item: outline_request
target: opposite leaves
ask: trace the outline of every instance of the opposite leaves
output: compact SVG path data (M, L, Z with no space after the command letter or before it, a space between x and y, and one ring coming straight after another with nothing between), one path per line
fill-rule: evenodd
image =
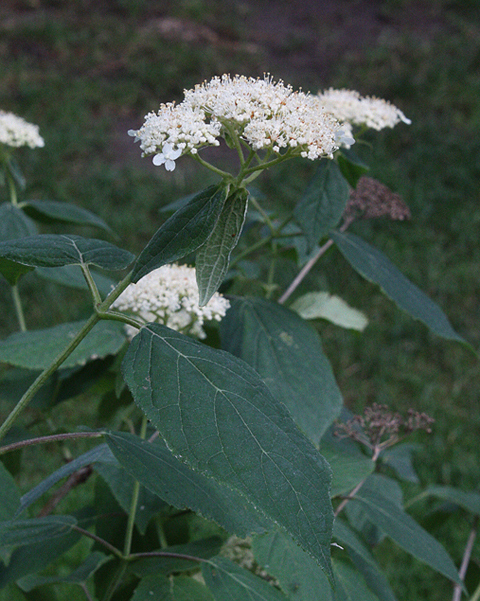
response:
M316 559L330 576L330 543L333 515L329 497L331 474L328 464L296 427L285 407L274 399L258 374L245 363L228 353L211 348L160 325L152 324L143 328L131 343L123 362L123 374L136 402L154 424L176 456L185 461L194 469L240 492L255 506L292 536Z

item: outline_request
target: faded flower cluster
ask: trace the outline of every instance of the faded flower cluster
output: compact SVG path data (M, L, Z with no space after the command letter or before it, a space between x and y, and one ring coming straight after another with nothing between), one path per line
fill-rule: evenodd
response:
M363 97L356 91L344 89L335 89L331 88L318 94L318 97L321 101L325 109L330 112L346 127L350 126L349 134L351 131L351 126L365 126L376 130L380 130L388 127L392 128L400 122L411 124L410 120L406 118L402 111L387 101L374 97Z
M216 292L205 307L199 307L199 296L195 276L195 269L184 265L170 264L161 267L149 273L135 284L130 284L111 307L129 313L145 323L160 323L179 332L201 339L206 336L203 326L205 322L213 320L220 321L225 314L230 305L229 301ZM127 325L127 334L132 337L136 334L136 328Z
M164 164L167 170L174 170L176 158L184 154L196 154L201 147L219 145L219 137L231 139L236 137L255 151L268 150L281 154L289 150L294 154L312 160L326 156L331 157L344 134L336 118L323 109L321 98L294 90L280 81L275 83L268 77L257 79L238 76L222 75L184 92L184 99L180 104L170 103L161 105L160 111L147 114L143 126L137 131L131 130L127 132L139 142L145 156L154 154L153 163L159 165Z
M12 113L0 110L0 143L14 148L23 146L27 146L33 149L44 146L44 141L39 132L39 127L26 121L22 118Z

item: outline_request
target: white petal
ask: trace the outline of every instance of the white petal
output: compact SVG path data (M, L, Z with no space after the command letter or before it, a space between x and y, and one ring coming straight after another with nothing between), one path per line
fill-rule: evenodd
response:
M154 165L159 166L166 162L164 161L166 160L163 154L164 153L158 153L160 154L156 154L153 158L152 161Z
M168 171L172 171L174 170L176 166L174 161L169 159L165 161L165 169Z

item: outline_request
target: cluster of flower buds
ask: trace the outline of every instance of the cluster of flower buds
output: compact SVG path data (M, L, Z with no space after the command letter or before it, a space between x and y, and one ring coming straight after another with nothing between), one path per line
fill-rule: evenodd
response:
M33 149L44 146L44 141L39 132L39 127L26 121L22 118L10 112L0 111L0 144L14 148L27 146Z

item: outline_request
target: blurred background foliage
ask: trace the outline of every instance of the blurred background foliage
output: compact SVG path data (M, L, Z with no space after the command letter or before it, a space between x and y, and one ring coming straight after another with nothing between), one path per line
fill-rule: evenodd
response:
M265 73L313 93L330 86L344 87L390 100L412 120L412 125L369 135L355 150L371 167L370 174L400 194L411 208L412 221L401 223L382 220L356 223L352 230L383 250L402 271L444 309L456 330L478 349L480 339L480 17L476 0L71 0L2 0L0 11L0 107L39 125L46 148L17 154L28 181L23 198L69 201L100 214L121 237L115 243L138 253L164 219L161 207L206 185L204 172L192 161L182 158L173 174L152 166L125 132L141 125L145 114L164 102L181 99L183 89L225 72L261 76ZM457 486L469 491L479 487L480 377L477 359L467 349L431 336L426 328L400 313L378 289L360 279L334 250L311 275L307 285L337 293L369 316L370 324L362 335L319 323L320 331L349 409L356 411L375 401L405 412L410 406L436 418L435 430L415 459L422 482ZM89 309L89 300L80 292L67 291L30 275L20 283L30 329L82 317ZM438 576L417 564L387 542L377 552L400 599L444 599L446 595ZM294 207L316 166L300 161L288 163L256 182L268 206ZM428 525L459 563L470 524L447 520ZM87 422L96 409L93 398L90 404L66 403L52 417L57 426ZM0 283L0 330L3 336L16 330L9 289ZM31 465L26 488L51 466L37 466L31 452ZM430 506L426 503L413 506L415 517L425 524ZM286 265L279 286L286 286L295 273L294 264ZM70 228L71 232L97 238L99 231ZM405 485L406 497L416 494L419 485Z

